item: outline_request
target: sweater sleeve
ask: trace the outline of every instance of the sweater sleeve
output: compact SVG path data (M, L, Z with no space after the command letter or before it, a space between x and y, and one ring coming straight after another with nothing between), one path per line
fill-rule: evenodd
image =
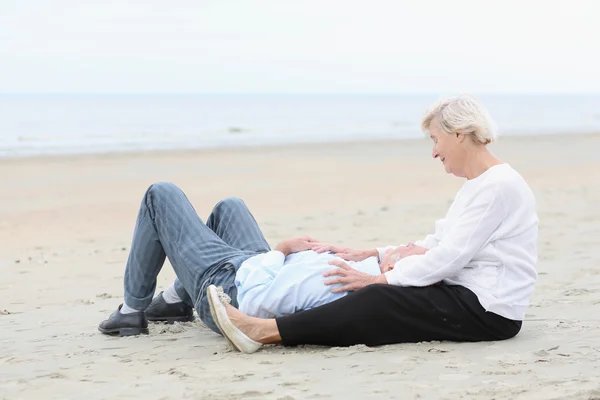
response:
M400 286L429 286L455 274L469 263L473 257L489 239L492 234L498 227L505 217L505 207L498 186L494 186L482 191L462 212L442 240L425 254L406 257L398 261L392 270L385 273L388 284Z
M429 249L431 249L439 244L440 239L439 239L442 228L445 223L445 217L444 219L438 220L435 224L435 230L433 234L428 234L423 240L419 240L414 243L415 245ZM381 261L388 250L395 250L397 247L405 246L404 244L399 246L387 246L383 248L377 248L378 253L379 257L379 261Z
M438 220L435 224L435 229L433 234L428 234L423 240L415 241L415 245L426 248L427 249L431 249L435 247L439 244L440 240L440 235L446 220L445 219Z

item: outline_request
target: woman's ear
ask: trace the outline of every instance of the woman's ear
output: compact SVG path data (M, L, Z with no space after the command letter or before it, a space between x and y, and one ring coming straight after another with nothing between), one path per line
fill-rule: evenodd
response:
M464 140L466 136L464 133L456 133L457 139L461 144Z

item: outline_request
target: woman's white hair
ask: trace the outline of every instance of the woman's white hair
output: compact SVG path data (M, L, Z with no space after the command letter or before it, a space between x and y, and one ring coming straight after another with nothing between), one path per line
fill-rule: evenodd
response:
M440 100L432 105L422 120L421 125L422 130L428 132L434 119L438 122L443 131L449 134L461 134L469 135L475 143L486 145L494 141L497 136L496 126L489 113L474 96L468 95L459 95L459 96Z

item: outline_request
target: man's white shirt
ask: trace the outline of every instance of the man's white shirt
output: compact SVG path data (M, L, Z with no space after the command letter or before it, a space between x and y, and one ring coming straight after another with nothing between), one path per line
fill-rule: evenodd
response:
M243 262L236 274L235 283L238 291L237 296L240 311L248 315L263 318L274 318L313 308L337 300L348 293L331 293L332 289L342 286L339 284L328 286L324 284L328 278L323 277L324 273L337 267L328 263L333 260L339 260L362 272L372 275L380 275L379 265L376 257L370 257L360 262L346 261L334 256L332 252L322 253L317 253L313 251L307 251L291 254L286 257L280 251L271 251L250 258Z

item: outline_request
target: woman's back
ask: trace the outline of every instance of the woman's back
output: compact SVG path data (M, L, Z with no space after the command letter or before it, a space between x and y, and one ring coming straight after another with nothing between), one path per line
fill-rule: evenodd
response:
M473 222L477 224L490 224L488 238L481 243L463 269L458 270L455 274L445 279L445 283L465 286L475 292L486 309L512 319L522 319L537 278L536 266L537 258L538 221L534 195L522 176L507 164L501 164L491 168L479 177L467 181L460 191L441 228L439 238L442 242L472 207L486 207ZM490 212L497 214L489 217Z

